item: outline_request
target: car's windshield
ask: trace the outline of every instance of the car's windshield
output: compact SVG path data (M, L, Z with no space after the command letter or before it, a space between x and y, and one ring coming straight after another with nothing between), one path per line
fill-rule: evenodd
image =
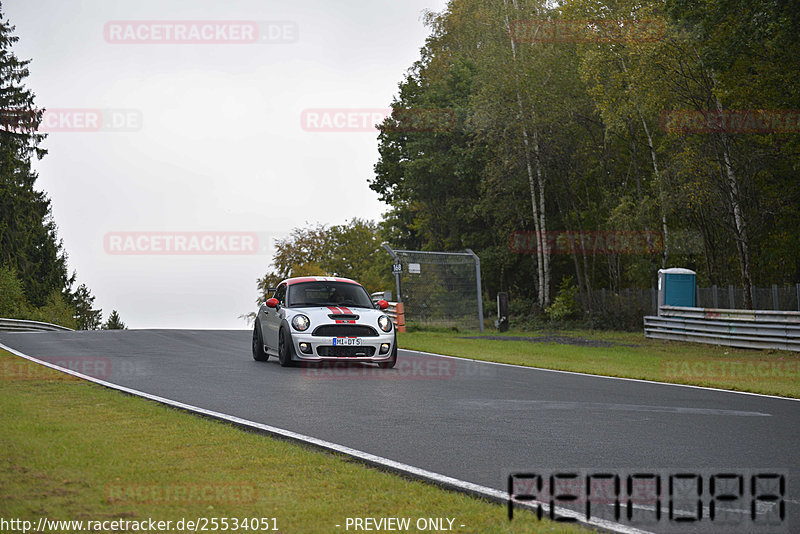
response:
M370 297L364 288L358 284L343 282L314 281L294 284L289 287L288 302L288 307L313 306L337 306L371 308L373 307Z

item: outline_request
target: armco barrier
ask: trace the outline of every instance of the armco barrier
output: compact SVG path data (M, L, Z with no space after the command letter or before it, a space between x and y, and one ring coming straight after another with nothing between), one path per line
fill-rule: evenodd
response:
M392 320L396 327L399 332L405 332L405 322L404 303L397 303L389 302L389 308L386 309L385 312Z
M73 330L62 326L49 323L18 319L14 319L0 318L0 331L21 332L61 331L71 331Z
M800 352L800 312L787 311L747 310L662 306L660 316L648 316L644 317L645 336L649 338L695 342L745 348L776 349Z

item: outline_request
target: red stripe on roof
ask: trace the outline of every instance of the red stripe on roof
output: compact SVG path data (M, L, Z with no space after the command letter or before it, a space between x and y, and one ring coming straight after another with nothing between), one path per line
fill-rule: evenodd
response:
M342 313L338 307L328 306L328 308L332 313L336 314L340 314Z
M352 314L352 312L349 308L342 306L340 306L339 309L341 309L343 313L348 314Z
M301 277L303 278L299 278L291 279L287 280L287 284L289 285L297 283L307 282L311 282L316 281L316 278L312 277Z
M360 285L359 283L353 280L348 279L344 278L330 277L300 277L296 278L292 278L285 281L288 285L299 283L321 281L332 281L351 284Z

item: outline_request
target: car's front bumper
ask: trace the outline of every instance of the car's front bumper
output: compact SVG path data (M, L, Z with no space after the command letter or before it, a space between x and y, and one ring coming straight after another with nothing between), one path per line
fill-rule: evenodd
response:
M355 347L334 345L332 336L315 336L309 333L292 332L293 356L294 361L320 362L325 361L374 362L378 363L390 360L396 352L395 347L396 339L394 330L388 333L380 332L378 336L370 336L360 337L361 345ZM300 343L307 343L311 349L311 353L304 353L300 348ZM385 353L381 353L380 347L385 344L389 347ZM351 348L355 350L341 350ZM369 354L371 348L373 354Z

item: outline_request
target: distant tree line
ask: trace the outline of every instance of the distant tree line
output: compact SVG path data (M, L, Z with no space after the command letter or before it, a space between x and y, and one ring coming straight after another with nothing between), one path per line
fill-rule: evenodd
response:
M593 290L654 287L658 268L676 266L697 270L700 284L739 285L750 303L750 286L800 282L800 116L800 10L792 3L763 0L565 1L556 3L532 0L451 0L444 12L426 14L431 35L399 87L392 114L379 128L379 161L369 185L390 208L380 225L383 237L397 248L432 250L474 250L480 255L486 292L509 291L514 299L528 299L532 310L547 310L560 288L574 303ZM641 235L647 246L629 251L587 249L581 235ZM521 251L512 244L522 234L532 245ZM571 242L566 251L554 250L555 238Z
M115 310L106 323L102 325L102 311L93 309L94 297L84 283L73 289L77 275L68 271L66 253L58 236L56 224L52 217L50 200L45 193L34 188L38 176L32 167L33 158L40 159L47 153L40 145L46 136L38 132L43 110L36 108L33 91L25 87L29 61L18 60L11 48L19 39L13 34L14 28L4 16L0 4L0 317L38 320L78 329L125 328Z
M345 224L329 226L318 224L295 228L286 238L275 241L276 250L273 257L273 268L257 281L260 302L268 296L268 288L274 287L283 279L295 276L337 276L355 279L361 283L371 292L387 289L392 282L391 273L391 258L381 246L382 235L376 222L355 218Z

